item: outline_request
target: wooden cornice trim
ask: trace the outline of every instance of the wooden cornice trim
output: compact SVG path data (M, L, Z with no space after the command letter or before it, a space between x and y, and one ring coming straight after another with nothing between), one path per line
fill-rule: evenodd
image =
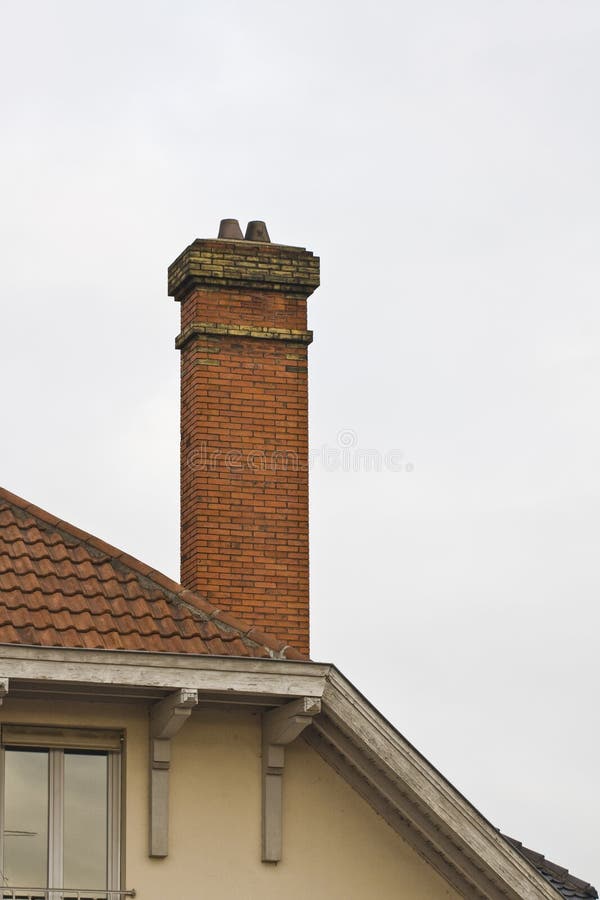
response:
M0 678L41 682L45 685L90 686L119 689L146 687L168 692L182 688L197 689L200 697L220 693L232 698L253 699L271 705L273 697L285 700L306 696L319 698L323 695L326 677L331 667L325 664L274 658L217 657L208 655L114 650L89 650L81 648L53 648L0 643Z
M328 676L323 699L323 710L342 733L348 736L359 752L375 762L377 766L401 791L406 794L442 828L459 851L468 856L503 893L514 900L557 900L561 896L440 773L368 702L338 670L333 667Z
M320 729L314 728L305 732L304 739L387 823L404 840L410 845L425 862L433 868L463 897L468 897L472 900L487 900L486 895L480 893L455 867L452 863L433 846L411 822L401 814L392 802L363 777L353 764L326 739Z
M314 724L321 738L330 748L330 755L337 754L363 782L363 795L374 807L386 805L395 811L394 822L398 816L418 836L423 848L427 846L429 853L428 862L442 861L453 870L462 882L462 893L467 885L466 897L483 897L487 900L506 900L506 894L498 888L472 860L459 849L452 836L443 831L436 820L432 818L410 797L395 784L329 720L324 718ZM320 750L322 754L324 749L322 744Z

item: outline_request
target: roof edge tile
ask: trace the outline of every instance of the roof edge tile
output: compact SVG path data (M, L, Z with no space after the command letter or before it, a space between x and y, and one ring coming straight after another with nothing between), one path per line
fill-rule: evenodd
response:
M571 874L568 869L548 859L542 854L525 846L521 841L503 834L503 838L512 846L520 852L522 856L526 859L546 878L550 877L561 883L563 888L571 893L563 895L578 900L572 892L577 891L579 897L598 898L598 893L595 887L588 882ZM554 887L562 893L561 887Z

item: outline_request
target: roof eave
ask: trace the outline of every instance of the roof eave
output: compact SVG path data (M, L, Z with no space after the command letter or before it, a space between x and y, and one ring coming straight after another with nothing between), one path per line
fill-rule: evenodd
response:
M0 675L15 686L38 685L47 690L89 688L123 694L144 689L160 694L183 688L196 688L200 697L217 702L238 702L271 705L302 697L321 699L323 714L316 720L308 740L350 782L381 815L459 891L496 900L507 897L525 900L556 900L561 896L503 836L376 710L334 665L309 661L128 651L55 648L6 644L0 646Z

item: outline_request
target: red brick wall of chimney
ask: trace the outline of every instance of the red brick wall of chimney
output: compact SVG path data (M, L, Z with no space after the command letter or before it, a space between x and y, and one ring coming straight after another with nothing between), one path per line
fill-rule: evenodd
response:
M181 333L176 342L181 351L181 583L205 594L212 603L309 654L308 437L307 349L312 336L306 329L306 299L319 284L319 260L304 249L249 241L199 240L186 249L169 269L169 293L181 302Z

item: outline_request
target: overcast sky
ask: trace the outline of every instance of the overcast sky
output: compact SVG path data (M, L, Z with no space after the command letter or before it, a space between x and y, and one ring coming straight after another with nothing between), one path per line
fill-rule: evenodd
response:
M313 658L334 662L494 824L586 879L600 883L600 797L598 671L600 492L600 181L600 4L595 0L399 0L395 2L138 0L0 0L0 236L2 433L0 480L6 487L178 577L178 308L166 295L166 267L195 237L213 237L221 217L266 219L273 241L306 246L322 258L322 286L310 301L311 447L337 448L350 432L351 449L402 450L402 471L333 472L317 461L311 475Z

